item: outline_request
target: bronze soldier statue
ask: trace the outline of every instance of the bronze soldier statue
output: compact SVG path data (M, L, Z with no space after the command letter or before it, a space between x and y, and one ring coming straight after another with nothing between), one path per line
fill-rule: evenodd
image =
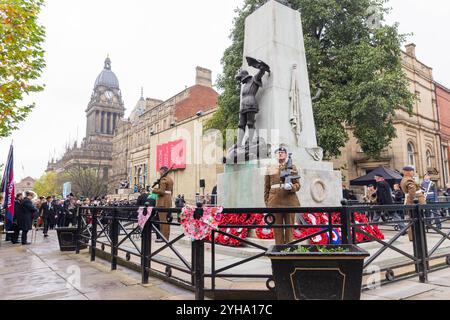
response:
M236 81L242 84L240 107L240 119L238 127L239 128L237 148L242 146L247 126L249 130L249 137L247 142L249 146L253 143L256 115L259 111L259 107L256 99L256 95L262 85L262 78L266 72L270 72L270 67L262 61L247 57L247 61L250 66L260 70L255 76L251 76L247 70L241 70L236 77Z
M293 207L298 208L300 207L300 202L296 193L301 189L297 168L289 161L287 161L287 151L285 147L281 147L275 152L278 160L278 165L270 166L267 170L265 177L265 189L264 198L266 207L271 208ZM292 228L287 228L285 229L279 228L274 229L276 244L281 245L289 243L293 241L293 232ZM275 224L280 225L284 224L289 225L295 225L295 214L291 213L277 213L275 216ZM285 176L288 171L290 176L290 177Z
M426 204L426 199L421 188L414 179L414 168L411 166L407 166L403 168L404 177L401 182L400 186L405 195L405 205L413 205L416 198L420 204ZM409 240L413 242L413 235L411 227L408 232Z

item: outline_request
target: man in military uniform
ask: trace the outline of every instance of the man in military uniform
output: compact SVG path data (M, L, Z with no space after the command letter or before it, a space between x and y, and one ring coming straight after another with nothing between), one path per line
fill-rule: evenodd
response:
M406 166L408 167L403 168L404 177L401 183L401 188L405 195L405 205L413 205L416 198L419 202L419 204L427 204L426 199L423 192L420 187L416 182L414 178L414 168L410 166Z
M264 197L265 203L268 208L294 207L299 208L301 205L296 193L300 190L301 187L299 179L293 179L291 183L285 183L281 177L282 171L286 169L288 154L286 148L280 147L276 152L276 156L278 161L277 165L270 166L267 170L265 177L265 190ZM274 228L276 244L281 245L289 243L293 241L293 232L292 228ZM280 225L284 224L289 225L295 225L295 213L277 213L275 216L275 224ZM294 165L291 173L295 176L298 175L298 170Z
M403 168L404 177L402 180L400 186L405 195L405 205L414 205L414 201L417 199L419 202L419 204L426 204L426 199L420 187L414 179L414 168L411 166L407 166ZM413 236L411 227L408 232L409 240L413 242Z
M156 188L152 190L153 193L158 195L158 199L156 205L159 208L172 208L172 197L174 181L168 176L164 176L161 180L159 184L159 188ZM161 224L160 229L162 234L166 240L169 240L170 234L170 224ZM158 212L160 221L164 223L167 223L168 212ZM160 170L160 175L163 176L170 170L164 166ZM156 242L163 242L162 238L157 240Z

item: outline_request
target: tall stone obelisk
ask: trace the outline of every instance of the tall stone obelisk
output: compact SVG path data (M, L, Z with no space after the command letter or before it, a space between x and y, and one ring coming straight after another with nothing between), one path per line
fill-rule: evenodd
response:
M302 188L298 194L303 207L339 206L342 199L342 179L340 171L334 171L332 163L322 161L323 152L317 145L316 133L309 82L300 12L292 9L276 1L271 0L258 9L245 20L245 32L244 57L252 57L266 62L271 68L271 74L263 77L263 85L257 96L260 110L256 118L256 126L260 136L270 144L273 152L281 144L286 146L289 153L293 154L294 163L300 171ZM219 176L218 188L219 204L229 207L264 207L263 187L265 169L271 161L259 160L244 164L226 165L225 173ZM255 72L245 64L243 67L250 72Z

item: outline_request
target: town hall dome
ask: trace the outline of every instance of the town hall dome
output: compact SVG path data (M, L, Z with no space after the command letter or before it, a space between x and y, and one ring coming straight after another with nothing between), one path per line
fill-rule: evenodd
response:
M119 89L119 82L117 77L111 69L111 61L109 57L105 60L104 70L103 70L99 75L96 80L95 84L95 88L99 86L106 86L104 87Z

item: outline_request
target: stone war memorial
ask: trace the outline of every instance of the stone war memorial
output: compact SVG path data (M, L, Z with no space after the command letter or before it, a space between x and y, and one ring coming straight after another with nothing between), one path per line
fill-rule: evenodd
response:
M254 129L249 127L246 133L247 139L244 143L242 137L238 136L238 143L226 158L225 170L218 178L218 204L229 208L264 207L264 177L267 167L272 164L274 151L281 145L286 147L299 171L301 186L298 196L303 207L336 207L341 205L341 171L333 171L333 163L323 161L323 151L317 144L316 133L308 74L300 12L292 9L279 1L268 1L245 20L244 64L238 78L252 75L256 82L261 78L260 87L256 94L256 99L259 111L256 115ZM243 99L248 90L242 85ZM238 135L242 135L241 128Z

